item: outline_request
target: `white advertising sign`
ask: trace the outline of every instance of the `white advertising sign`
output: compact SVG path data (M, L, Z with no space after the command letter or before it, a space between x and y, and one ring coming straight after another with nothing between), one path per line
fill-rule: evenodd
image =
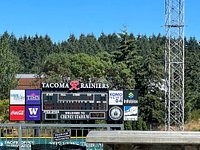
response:
M135 121L133 120L138 120L138 106L124 106L124 120L130 120Z
M123 91L114 91L110 90L109 93L109 105L123 105Z
M25 90L10 90L10 105L16 105L14 104L19 105L24 105L25 103Z

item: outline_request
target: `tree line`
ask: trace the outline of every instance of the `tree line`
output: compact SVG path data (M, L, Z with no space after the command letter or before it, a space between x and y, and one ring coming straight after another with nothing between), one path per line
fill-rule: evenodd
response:
M123 89L139 89L139 118L137 122L125 122L125 129L133 129L146 130L156 128L164 124L164 92L161 88L164 78L164 53L166 37L160 34L151 36L141 35L136 36L132 33L128 33L125 29L119 33L113 33L107 35L103 33L97 38L92 34L81 34L78 38L72 33L65 41L54 43L48 35L42 36L37 35L33 36L24 36L17 39L14 34L10 34L6 32L1 35L0 40L0 99L4 99L8 98L9 90L16 86L15 75L18 73L32 73L46 76L45 80L56 82L64 81L69 79L78 79L84 81L98 81L108 83L112 89L122 90ZM199 78L200 72L200 46L197 40L193 37L186 39L185 37L185 115L186 121L199 117L200 99L200 82Z

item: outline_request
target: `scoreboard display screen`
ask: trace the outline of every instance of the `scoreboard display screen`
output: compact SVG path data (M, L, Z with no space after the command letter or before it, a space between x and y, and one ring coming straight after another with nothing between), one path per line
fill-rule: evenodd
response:
M43 92L42 95L42 102L43 120L80 120L101 119L105 119L108 117L106 116L108 109L108 93L94 93L74 93L54 92Z
M66 94L60 93L62 94L58 94L58 98L59 100L68 101L79 100L82 101L80 100L85 101L90 100L94 100L93 95L94 94L84 94L80 93Z

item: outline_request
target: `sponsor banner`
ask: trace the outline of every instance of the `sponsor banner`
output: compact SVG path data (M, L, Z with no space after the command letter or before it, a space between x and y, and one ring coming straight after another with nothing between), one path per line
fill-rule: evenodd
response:
M133 121L138 119L138 106L124 106L124 120L132 120Z
M26 104L29 104L27 105L31 104L36 105L34 104L39 105L40 105L41 101L41 91L39 90L34 90L30 89L32 90L26 90Z
M123 91L114 91L110 90L109 93L109 105L123 105Z
M61 141L70 139L70 130L60 133L54 133L53 136L54 141Z
M24 150L31 150L31 145L34 144L51 144L60 145L71 144L76 145L85 146L88 148L86 149L95 150L103 150L103 144L101 143L86 143L86 139L84 138L75 138L62 141L53 141L52 138L46 137L48 138L22 138L21 144L21 148ZM15 147L17 148L19 145L19 139L14 137L13 138L3 139L3 137L0 141L0 146Z
M10 105L24 105L25 103L25 90L10 90Z
M25 106L10 106L10 121L24 121L25 119Z
M125 106L126 105L131 105L138 104L138 90L124 90L123 97Z
M40 117L41 115L41 110L40 106L26 106L26 120L29 121L35 120L33 121L38 120L38 121L42 118Z

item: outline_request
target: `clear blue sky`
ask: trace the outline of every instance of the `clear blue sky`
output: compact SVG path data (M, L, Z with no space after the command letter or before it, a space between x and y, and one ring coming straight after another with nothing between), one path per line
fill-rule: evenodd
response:
M18 37L25 35L29 36L34 36L35 34L42 35L48 34L54 42L66 40L72 32L78 37L82 33L87 34L92 33L98 38L102 31L107 34L115 32L119 33L123 26L127 27L129 33L133 33L135 35L142 34L151 35L161 33L163 36L165 32L163 25L164 25L164 0L0 0L0 34L6 31L12 33ZM185 11L185 34L187 37L194 36L200 41L200 0L186 0Z

